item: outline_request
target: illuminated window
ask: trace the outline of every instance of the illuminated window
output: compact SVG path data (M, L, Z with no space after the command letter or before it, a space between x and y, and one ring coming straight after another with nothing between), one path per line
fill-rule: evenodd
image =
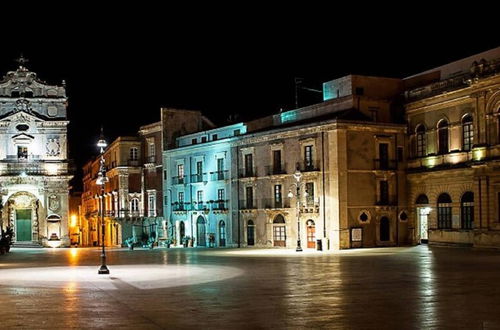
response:
M426 145L425 138L426 130L424 126L422 125L418 125L416 131L416 156L418 157L422 157L426 155Z
M304 155L305 169L307 170L311 170L313 167L313 146L311 145L309 145L304 147Z
M275 207L277 208L281 208L282 206L282 186L280 185L275 185L274 188L274 197Z
M451 205L452 201L450 196L448 194L444 193L439 196L437 203L438 209L438 229L451 229L452 227L452 209Z
M464 229L472 229L473 227L474 213L474 196L472 192L465 192L461 199L461 228Z
M134 160L132 161L138 160L138 149L137 147L133 147L131 148L130 149L129 154L130 160Z
M472 149L473 139L473 123L472 118L469 114L462 119L462 147L464 151L469 151Z
M130 208L132 212L138 212L139 210L139 199L137 198L133 198L130 203Z
M18 159L27 159L28 157L28 148L24 146L18 146L17 149Z

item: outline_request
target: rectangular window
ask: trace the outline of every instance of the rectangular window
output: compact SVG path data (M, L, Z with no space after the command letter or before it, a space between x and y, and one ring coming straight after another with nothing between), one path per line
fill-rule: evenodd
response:
M180 203L184 203L184 192L179 192L178 195L178 202Z
M383 180L381 181L380 182L380 205L388 205L389 203L389 192L388 181Z
M184 164L178 164L177 167L177 183L179 184L183 184L184 182L184 175L185 177L184 170Z
M148 200L148 214L151 218L152 217L156 216L156 195L154 194L150 194Z
M202 161L198 161L196 164L196 173L197 175L201 175L203 172L203 165Z
M313 165L313 146L311 145L309 145L304 147L304 157L306 171L312 169Z
M178 205L176 209L174 207L174 210L184 210L184 192L179 192L178 195Z
M404 151L403 147L397 147L397 154L398 162L403 162L404 160Z
M149 143L149 149L148 153L150 157L154 157L155 155L155 144L153 143Z
M386 143L380 143L379 146L379 168L383 170L385 170L389 169L389 157L388 146L390 146Z
M212 136L212 140L215 141L218 139L218 135L217 134L213 134Z
M192 139L192 144L195 145L193 144L197 144L197 139L195 138Z
M138 149L137 147L134 147L130 148L130 154L129 152L130 160L134 161L138 160Z
M274 150L273 153L273 174L280 174L281 172L281 150Z
M246 208L249 209L253 209L253 187L246 187Z
M28 157L28 148L24 146L19 146L17 147L18 155L18 159L27 159Z
M165 194L164 199L164 205L168 205L168 198Z
M451 204L447 203L439 203L438 206L438 229L451 229L452 227L452 211Z
M197 193L197 202L200 203L203 201L203 192L202 190L198 190Z
M274 188L274 197L275 207L277 208L281 208L282 206L282 186L280 185L275 185Z
M314 182L307 182L306 185L306 191L307 193L306 202L308 206L313 206L314 204Z
M245 157L245 175L246 177L250 177L253 176L253 155L251 154L246 154Z
M217 180L223 180L224 178L224 159L222 158L218 158L217 161Z
M234 136L237 136L241 134L240 129L237 129L233 131Z
M167 178L167 172L165 169L163 172L163 180L166 180Z
M462 140L463 146L463 150L465 151L469 151L472 149L473 135L472 122L468 122L463 124L463 142Z
M207 138L208 137L204 136L201 138L201 142L203 143L207 142Z
M218 201L217 199L218 207L218 209L225 209L225 202L224 197L225 199L224 189L218 189L217 194Z
M364 95L364 88L362 87L356 87L355 91L356 95Z

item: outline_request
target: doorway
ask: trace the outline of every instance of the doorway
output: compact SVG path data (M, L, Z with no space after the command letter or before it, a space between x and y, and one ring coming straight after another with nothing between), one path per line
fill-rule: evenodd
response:
M247 227L247 244L248 246L252 246L255 245L255 226L253 220L248 220Z
M197 220L197 242L198 240L197 246L206 246L206 236L205 219L201 216L199 216Z
M309 220L306 222L307 228L307 248L316 248L315 229L315 224L313 220Z
M417 208L418 215L419 231L420 243L425 244L429 243L428 242L428 218L429 208L425 207L420 207L422 208Z
M32 230L31 217L32 209L16 209L16 242L28 241L32 241Z
M273 223L273 246L278 247L286 247L286 231L285 220L283 216L281 215L277 215L274 220Z

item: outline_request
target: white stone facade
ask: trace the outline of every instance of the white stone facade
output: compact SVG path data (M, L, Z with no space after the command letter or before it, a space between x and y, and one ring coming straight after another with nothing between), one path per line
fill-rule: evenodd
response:
M67 99L64 87L48 85L37 79L36 74L26 69L22 62L17 70L9 72L0 83L0 156L0 192L2 208L0 223L4 230L8 225L15 231L14 242L20 244L51 246L69 246L68 225L68 197L69 181L72 177L69 172L67 149L67 122L66 115Z

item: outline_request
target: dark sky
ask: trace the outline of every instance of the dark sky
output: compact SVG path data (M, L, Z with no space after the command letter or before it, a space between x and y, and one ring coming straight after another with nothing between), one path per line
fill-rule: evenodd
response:
M159 120L161 106L179 107L200 110L218 124L224 124L229 114L240 114L242 118L278 112L279 108L290 109L294 103L294 77L303 77L305 85L319 89L322 82L351 73L397 77L404 77L464 57L499 46L500 42L499 32L493 21L483 16L476 22L463 18L452 17L449 22L436 21L443 19L434 15L411 21L405 16L397 17L392 12L371 16L361 16L354 12L328 11L324 8L298 9L292 14L260 8L209 8L219 12L218 16L205 13L202 8L196 12L177 12L163 8L99 8L76 8L72 12L47 15L34 11L3 22L3 26L12 26L11 32L2 33L2 48L0 52L0 71L2 75L16 67L14 60L22 52L30 61L27 66L46 82L59 84L63 78L67 82L70 149L70 154L79 167L93 154L97 153L95 145L101 123L109 141L120 135L134 134L139 126ZM304 92L301 99L303 104L315 101L316 95Z

